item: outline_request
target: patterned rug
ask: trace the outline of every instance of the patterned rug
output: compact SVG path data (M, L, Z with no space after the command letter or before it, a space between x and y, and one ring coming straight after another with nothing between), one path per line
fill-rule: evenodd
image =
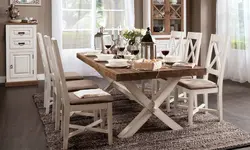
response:
M187 125L187 114L185 110L179 109L177 116L171 113L167 113L170 117L178 123L185 129L177 131L171 130L155 117L151 117L147 122L133 137L126 139L119 139L117 136L128 124L142 109L142 107L136 103L128 100L123 95L116 91L111 94L115 97L116 101L113 102L113 122L114 142L112 146L108 146L107 135L93 132L85 132L82 134L74 137L69 140L69 149L74 150L118 150L116 149L123 150L203 150L226 149L240 148L241 147L250 146L250 134L244 131L227 122L219 123L217 117L210 114L199 113L195 115L194 120L195 125L191 127ZM60 150L62 147L62 141L59 131L54 131L54 123L51 118L51 113L45 116L45 110L43 106L43 94L34 94L34 101L38 109L42 121L45 127L45 132L49 149L54 150ZM75 116L70 119L73 124L85 125L92 121L91 118Z

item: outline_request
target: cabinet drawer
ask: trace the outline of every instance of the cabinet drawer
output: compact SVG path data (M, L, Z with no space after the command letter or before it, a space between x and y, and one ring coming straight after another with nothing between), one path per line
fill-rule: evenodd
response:
M34 40L32 39L10 39L10 49L33 49L34 47Z
M10 38L33 38L33 34L34 30L33 27L29 26L30 27L10 27Z

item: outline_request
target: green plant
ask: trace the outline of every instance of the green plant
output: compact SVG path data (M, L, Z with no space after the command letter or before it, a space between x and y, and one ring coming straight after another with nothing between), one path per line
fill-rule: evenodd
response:
M141 37L145 34L145 30L141 29L134 29L132 30L123 30L122 34L124 38L130 41L131 40L135 41L136 36L137 37Z
M246 50L247 44L245 41L246 40L232 40L231 43L231 48L236 49L242 50Z

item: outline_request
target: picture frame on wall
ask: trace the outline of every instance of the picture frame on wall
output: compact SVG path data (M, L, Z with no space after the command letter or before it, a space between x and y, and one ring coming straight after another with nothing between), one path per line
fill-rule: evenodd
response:
M10 0L10 4L13 4L23 6L41 6L41 0Z

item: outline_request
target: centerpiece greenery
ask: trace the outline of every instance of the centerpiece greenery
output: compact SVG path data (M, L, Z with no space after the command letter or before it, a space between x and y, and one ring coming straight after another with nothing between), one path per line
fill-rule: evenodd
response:
M129 41L129 45L133 45L135 42L136 37L142 37L144 34L145 36L146 30L142 29L134 29L132 30L124 30L123 29L122 34L125 39Z

